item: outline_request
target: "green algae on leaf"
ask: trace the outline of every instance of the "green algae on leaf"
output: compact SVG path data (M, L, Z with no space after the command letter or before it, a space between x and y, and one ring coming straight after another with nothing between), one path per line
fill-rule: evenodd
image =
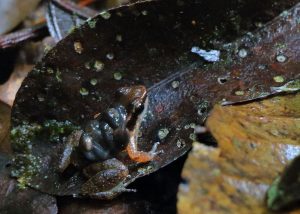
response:
M63 136L67 136L73 131L78 128L69 121L64 121L62 122L54 120L49 120L43 123L42 130L47 135L50 142L54 142L58 143Z
M82 89L81 87L79 91L82 96L86 96L90 93L89 92L86 88L82 87Z
M89 18L87 21L88 24L90 28L95 28L97 21L98 20L93 20Z
M270 209L277 210L280 204L276 203L278 198L281 198L283 194L282 193L278 187L278 186L280 179L278 178L276 178L270 187L267 193L267 205Z
M59 142L59 141L62 136L63 135L67 135L77 128L77 127L72 124L71 122L67 121L61 122L54 120L49 120L47 121L46 121L41 125L34 123L33 124L25 123L21 125L14 127L11 131L11 135L12 145L14 150L20 152L29 152L32 148L32 144L35 139L36 138L40 135L46 136L44 135L46 135L49 142Z
M41 125L34 123L33 124L25 123L16 127L11 130L11 136L12 146L15 152L19 152L15 156L13 160L13 168L11 172L11 175L18 178L19 185L21 188L25 188L25 186L30 184L32 177L37 175L40 171L42 164L41 157L35 156L32 152L35 146L43 139L47 140L50 143L58 143L62 141L64 137L69 135L73 130L78 129L78 127L74 126L71 122L67 121L62 122L54 120L48 120Z
M25 187L30 184L32 177L39 173L42 162L39 158L34 156L30 154L25 154L27 155L17 155L13 160L13 166L14 166L11 172L11 176L13 177L17 177L18 185L21 189L27 188Z
M35 135L41 128L41 126L37 124L31 124L25 123L22 125L18 125L20 126L14 127L11 131L11 136L12 146L15 152L29 152L31 148L31 141Z
M284 171L281 177L275 179L273 183L269 189L267 195L267 204L269 209L276 211L286 208L290 205L296 205L300 200L300 156L298 156L290 163Z
M3 153L0 153L0 214L19 213L40 213L53 214L58 212L55 198L47 194L42 193L34 190L30 188L22 189L19 187L24 187L13 178L9 175L11 174L9 164L11 163L11 159Z

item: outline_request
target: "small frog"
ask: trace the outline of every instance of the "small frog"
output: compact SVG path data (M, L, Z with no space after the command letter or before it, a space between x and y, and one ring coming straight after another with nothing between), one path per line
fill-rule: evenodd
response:
M138 151L137 139L139 130L143 116L148 104L147 92L146 87L140 86L124 87L117 90L117 103L95 118L87 123L83 130L72 132L66 142L60 159L58 169L62 174L72 162L74 151L80 151L84 158L90 162L82 171L84 176L88 179L81 187L81 195L86 195L93 198L102 199L111 199L122 192L135 191L119 186L129 174L128 168L120 161L113 157L125 150L131 159L139 163L149 162L160 152L156 152L158 143L154 144L149 152Z

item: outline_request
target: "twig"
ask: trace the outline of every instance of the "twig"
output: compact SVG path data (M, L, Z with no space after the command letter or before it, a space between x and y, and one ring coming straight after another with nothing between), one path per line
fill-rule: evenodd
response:
M40 23L32 27L23 29L4 35L0 36L0 49L4 49L12 47L31 39L41 38L49 34L46 24L46 20L44 18L38 21ZM69 12L70 13L75 13L83 18L87 18L95 16L98 12L94 10L89 8L84 7L94 2L96 0L81 0L77 5L74 3L68 0L69 1L56 0L52 0L56 5Z
M1 36L0 37L0 48L2 49L9 48L26 41L30 39L34 39L43 37L47 35L48 35L48 31L47 27L45 23L42 23L30 28L28 28L22 29L18 31L16 31L12 33Z

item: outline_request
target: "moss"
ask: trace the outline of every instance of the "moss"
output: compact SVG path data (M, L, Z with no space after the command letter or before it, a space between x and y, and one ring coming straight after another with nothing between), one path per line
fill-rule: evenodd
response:
M102 61L96 60L95 61L93 65L93 67L96 71L97 72L98 72L104 69L104 63Z
M50 142L58 142L62 136L63 135L67 135L69 134L74 130L79 128L71 123L72 122L67 121L61 122L54 120L49 120L40 125L35 123L31 124L25 123L22 125L15 127L11 130L11 138L14 151L20 152L24 153L30 151L32 146L31 144L35 137L39 136L46 137L48 137L44 139L49 139Z
M276 203L278 199L282 197L282 190L281 192L278 186L279 182L280 182L280 178L277 178L270 187L267 193L267 205L270 209L275 210L279 209L278 208L277 203Z
M118 72L114 73L114 79L117 80L121 80L122 78L122 73Z
M153 171L154 167L150 165L146 166L148 167L143 167L138 169L138 174L143 175L149 174Z
M35 134L41 130L41 126L37 124L33 124L23 123L25 124L16 127L11 130L11 136L12 146L14 150L14 151L19 152L25 152L25 153L30 151L32 146L31 145L31 141Z
M12 145L14 150L17 154L13 160L13 169L12 167L11 175L18 178L19 186L21 188L25 188L26 185L30 185L31 180L36 174L40 172L41 161L40 157L33 154L33 144L39 143L44 141L52 143L57 143L61 142L63 138L69 135L74 130L79 128L68 121L61 122L54 120L48 120L41 125L34 123L33 124L25 123L16 127L11 130L11 135Z
M94 78L90 80L90 84L94 86L97 85L98 82L97 79Z
M30 185L30 183L34 175L36 175L40 170L41 163L42 163L39 157L36 157L30 154L26 155L17 155L13 160L13 169L11 172L11 176L19 178L18 179L18 187L22 189L23 189L28 185Z
M275 43L275 47L277 50L281 50L286 48L288 46L284 43Z
M239 96L243 96L245 93L244 91L235 91L235 95Z
M87 22L90 28L92 28L92 29L96 27L97 20L93 19L88 19Z
M112 16L111 15L108 11L103 11L99 13L99 14L102 18L107 20L108 19Z
M299 90L300 88L300 79L296 79L298 80L291 81L286 84L286 88L294 90Z
M86 88L82 87L83 88L80 88L79 92L82 96L86 96L90 93L89 92Z
M42 130L43 134L47 136L51 143L52 142L59 142L62 137L65 136L69 135L71 132L77 129L78 129L78 127L74 125L69 121L60 122L55 120L49 120L44 123Z
M71 26L68 31L68 34L72 33L76 30L76 26Z
M284 77L282 76L277 76L273 77L273 80L278 83L283 83L284 81Z

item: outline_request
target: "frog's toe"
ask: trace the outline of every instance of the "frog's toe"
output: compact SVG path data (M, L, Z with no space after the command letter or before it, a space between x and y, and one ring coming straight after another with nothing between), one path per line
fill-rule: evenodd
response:
M150 153L155 153L157 149L159 144L161 143L157 142L152 146L152 150L151 148Z
M132 189L122 188L124 189L120 189L120 193L127 192L137 192L137 190L136 189Z
M163 152L163 150L158 150L157 152L157 149L160 143L158 142L156 142L153 146L149 153L151 153L149 154L153 157L159 154L162 154Z

